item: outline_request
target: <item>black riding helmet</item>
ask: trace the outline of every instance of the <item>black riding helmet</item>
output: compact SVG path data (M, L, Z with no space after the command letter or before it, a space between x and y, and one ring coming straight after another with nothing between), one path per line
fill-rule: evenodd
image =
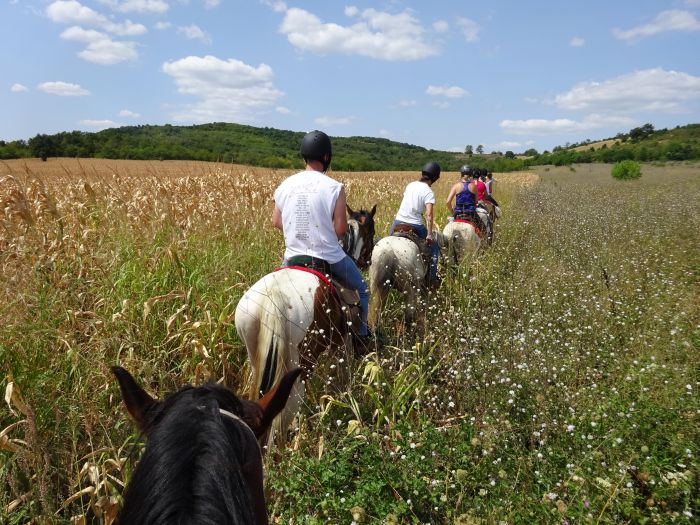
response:
M440 177L441 169L438 163L433 161L429 161L423 166L422 171L422 175L424 176L433 182L437 181Z
M461 175L472 175L474 171L474 167L473 169L470 165L461 165L459 172L460 170Z
M315 130L306 134L301 141L300 154L305 161L313 160L323 163L323 172L327 171L332 159L332 147L330 138L322 131Z

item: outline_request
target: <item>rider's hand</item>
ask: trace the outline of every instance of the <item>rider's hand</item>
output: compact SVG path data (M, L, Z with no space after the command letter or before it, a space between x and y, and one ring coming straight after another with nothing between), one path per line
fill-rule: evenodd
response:
M433 240L432 235L430 232L426 237L427 244L429 245L433 243Z

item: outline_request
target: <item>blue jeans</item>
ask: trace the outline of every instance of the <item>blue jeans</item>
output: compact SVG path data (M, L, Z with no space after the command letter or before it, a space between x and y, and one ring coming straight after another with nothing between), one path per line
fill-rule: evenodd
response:
M369 288L360 271L352 259L347 255L338 262L330 265L330 269L333 277L343 286L349 289L357 290L360 297L360 308L361 324L358 331L358 336L364 336L368 335L368 328L367 324L369 300ZM288 266L286 259L281 266Z
M431 262L429 272L429 278L432 283L437 279L437 270L439 255L440 252L438 243L434 240L430 245L431 253ZM427 227L422 224L407 223L402 221L394 220L390 229L390 235L393 235L396 225L401 224L407 224L414 228L419 236L424 239L427 238Z

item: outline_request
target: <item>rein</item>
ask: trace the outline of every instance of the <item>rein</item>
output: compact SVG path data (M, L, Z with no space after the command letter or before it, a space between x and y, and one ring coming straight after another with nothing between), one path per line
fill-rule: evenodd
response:
M219 408L220 414L225 416L235 421L242 424L246 429L253 437L257 441L255 434L251 428L246 424L244 420L235 414L231 412L221 408Z

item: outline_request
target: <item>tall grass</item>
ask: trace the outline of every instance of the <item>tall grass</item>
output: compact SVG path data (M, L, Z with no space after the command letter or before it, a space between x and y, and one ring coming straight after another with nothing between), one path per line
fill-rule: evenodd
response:
M496 193L505 210L493 246L445 277L442 288L421 301L425 321L412 328L400 325L402 298L393 295L383 318L387 347L355 364L350 385L334 381L332 371L348 364L329 354L310 384L291 448L268 458L267 489L273 519L286 523L464 523L693 522L698 504L698 309L700 180L695 166L644 167L642 179L622 184L609 178L609 169L585 167L496 176ZM233 309L246 287L280 263L283 239L269 224L272 190L290 172L200 163L81 162L65 161L0 163L0 362L4 366L7 404L0 415L0 522L112 522L141 445L122 408L109 366L120 362L160 396L186 382L219 380L242 393L249 378L245 351L233 328ZM412 173L333 174L345 182L352 208L378 206L378 231L385 234ZM440 205L453 181L446 173L436 187ZM441 205L437 220L444 225L445 211Z

